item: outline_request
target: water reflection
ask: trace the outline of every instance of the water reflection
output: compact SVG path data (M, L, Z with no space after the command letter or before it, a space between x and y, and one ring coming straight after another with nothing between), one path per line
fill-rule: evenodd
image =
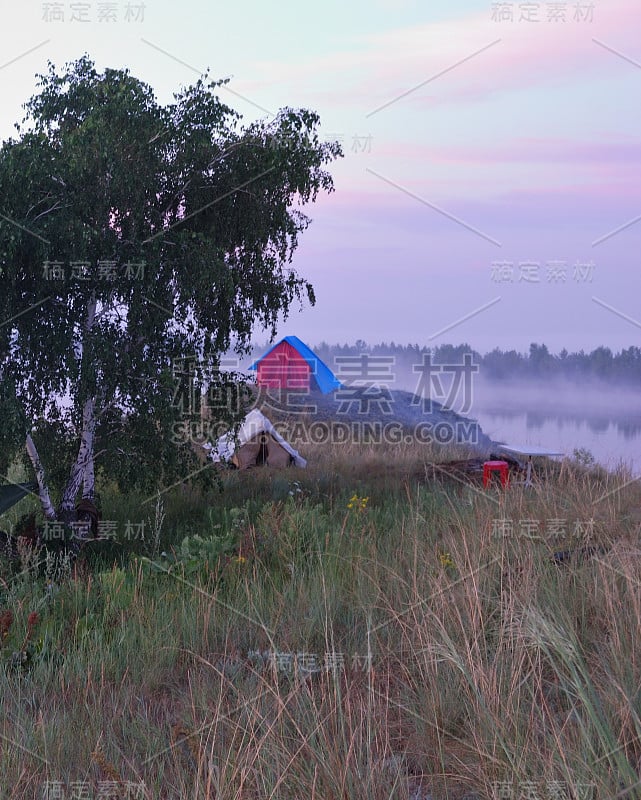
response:
M577 428L584 425L595 433L604 433L611 427L614 433L627 440L636 438L641 435L641 413L622 416L602 413L579 413L562 410L514 409L510 410L488 407L477 406L473 410L472 416L491 418L493 424L497 424L503 421L513 421L522 419L527 430L538 430L547 425L555 424L559 427L570 426Z
M496 441L537 445L558 449L571 457L575 449L586 448L598 462L609 468L613 468L622 463L630 468L634 474L641 474L641 413L621 416L598 414L573 414L526 408L519 410L499 410L476 407L471 415L477 420L486 434Z

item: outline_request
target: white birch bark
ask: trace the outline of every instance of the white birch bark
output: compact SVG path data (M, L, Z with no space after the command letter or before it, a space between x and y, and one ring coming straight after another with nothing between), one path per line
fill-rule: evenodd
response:
M81 439L77 458L72 468L70 476L64 491L61 506L62 514L69 514L75 507L75 500L82 483L83 486L83 496L93 500L94 486L94 466L93 462L94 440L94 435L96 423L95 412L95 396L86 400L83 409ZM90 332L93 326L96 314L96 301L94 293L87 303L87 316L84 328L86 335ZM83 341L79 344L80 359L83 354Z
M94 398L89 398L85 403L83 410L83 418L81 438L78 455L72 469L70 477L65 488L61 505L62 510L67 512L75 508L75 500L88 468L93 474L93 444L95 424L94 408L95 404Z
M56 513L50 498L48 489L45 479L45 472L39 457L37 450L30 434L26 435L26 448L34 469L39 489L39 495L42 508L46 519L52 521L56 520Z
M93 501L94 497L95 478L94 469L94 460L93 451L95 424L95 416L93 428L90 433L91 441L89 448L90 455L86 464L83 476L83 488L82 495L83 499L88 499Z

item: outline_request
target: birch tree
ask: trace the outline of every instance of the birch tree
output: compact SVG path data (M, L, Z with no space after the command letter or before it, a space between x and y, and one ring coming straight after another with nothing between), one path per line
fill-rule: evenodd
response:
M187 354L198 354L199 380L216 380L220 355L232 348L245 353L256 324L275 334L277 323L296 302L314 302L313 289L291 266L299 235L311 222L301 209L334 186L326 165L341 155L340 145L319 139L319 117L312 110L284 108L274 117L247 124L219 98L221 83L203 78L176 93L171 103L159 105L152 88L122 69L99 71L87 56L58 70L52 63L38 79L36 94L25 104L25 117L0 150L0 401L12 411L10 432L0 430L0 441L15 439L15 407L21 408L24 442L39 483L43 513L48 519L73 520L77 498L92 499L98 467L125 485L166 486L188 473L191 449L176 442L172 435L180 410L175 407L172 365ZM50 494L46 476L56 482Z

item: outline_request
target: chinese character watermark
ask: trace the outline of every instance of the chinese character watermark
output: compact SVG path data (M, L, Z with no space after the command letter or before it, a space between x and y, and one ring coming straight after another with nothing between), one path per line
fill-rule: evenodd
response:
M128 2L45 2L41 3L42 21L49 23L65 23L76 24L97 23L103 25L121 22L132 23L142 23L145 19L146 4L142 3L136 4Z

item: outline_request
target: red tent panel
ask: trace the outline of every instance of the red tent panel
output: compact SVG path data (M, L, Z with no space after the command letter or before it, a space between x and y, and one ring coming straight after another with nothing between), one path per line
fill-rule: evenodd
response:
M310 391L311 368L307 362L292 345L284 340L257 364L257 384L268 388L298 390Z

